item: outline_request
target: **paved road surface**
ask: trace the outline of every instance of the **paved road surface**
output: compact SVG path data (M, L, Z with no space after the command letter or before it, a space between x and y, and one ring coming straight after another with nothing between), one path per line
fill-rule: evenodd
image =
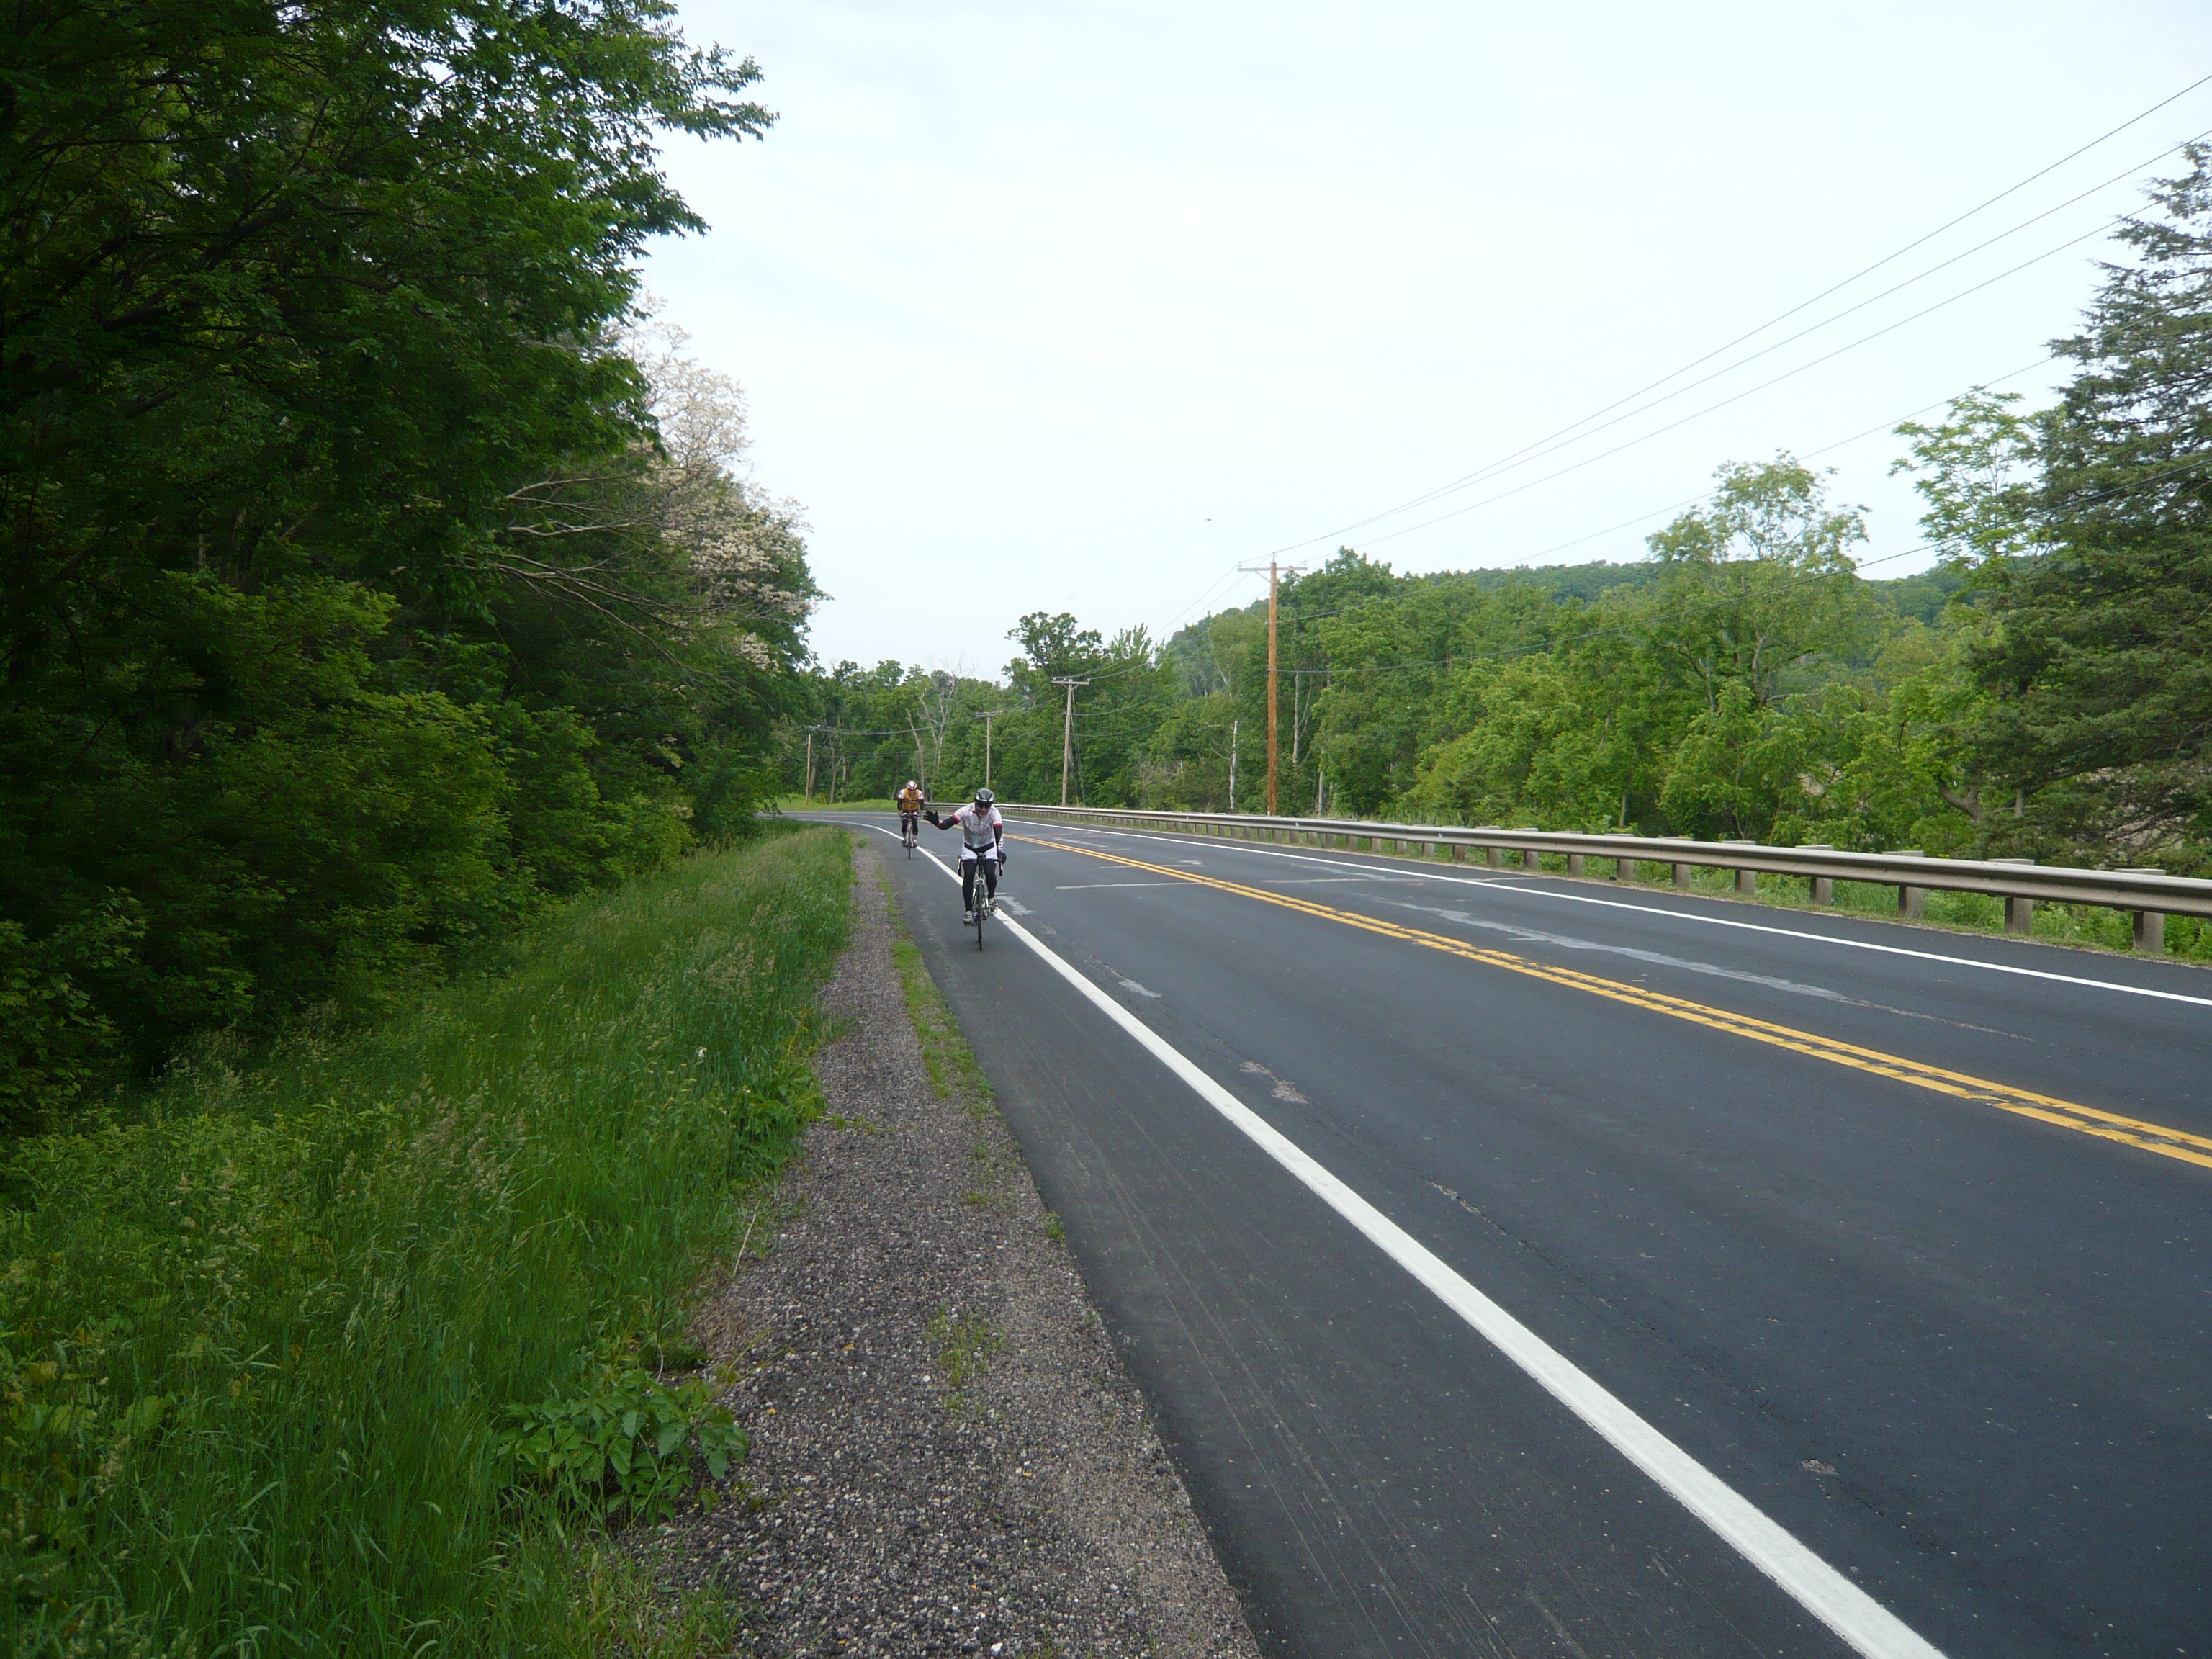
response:
M1194 838L1017 823L1006 893L1030 934L1557 1355L1933 1648L1951 1656L2212 1654L2212 972L1644 890ZM977 952L942 866L883 842L904 910L1159 1418L1266 1647L1280 1655L1841 1655L1853 1648L1299 1180L1003 927Z

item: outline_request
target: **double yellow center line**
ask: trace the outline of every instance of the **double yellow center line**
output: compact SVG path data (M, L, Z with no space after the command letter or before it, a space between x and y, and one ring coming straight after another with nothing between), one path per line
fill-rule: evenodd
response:
M1018 839L1239 896L1588 993L1815 1058L2212 1169L2212 1139L1978 1078L1705 1005L1468 943L1442 934L1170 866L1150 863L1074 843L1024 836Z

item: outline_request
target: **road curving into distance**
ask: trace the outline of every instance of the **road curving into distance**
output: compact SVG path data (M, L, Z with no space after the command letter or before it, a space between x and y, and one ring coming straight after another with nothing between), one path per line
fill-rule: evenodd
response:
M902 906L1158 1419L1265 1646L1297 1655L2212 1655L2212 974L2170 964L1632 888L1155 833L1015 823L1006 896L1012 921L975 952L942 864L890 858Z

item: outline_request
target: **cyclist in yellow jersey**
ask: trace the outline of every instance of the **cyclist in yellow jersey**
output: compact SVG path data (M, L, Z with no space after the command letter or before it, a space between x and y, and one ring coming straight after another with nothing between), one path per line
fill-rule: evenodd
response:
M918 833L920 818L926 805L924 795L917 781L909 779L896 799L902 838L910 838Z

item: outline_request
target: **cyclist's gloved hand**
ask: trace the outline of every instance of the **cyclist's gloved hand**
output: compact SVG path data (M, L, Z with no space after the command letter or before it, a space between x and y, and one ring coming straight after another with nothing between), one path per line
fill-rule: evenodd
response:
M998 864L1002 874L1007 865L1006 855L1002 852L998 854Z

